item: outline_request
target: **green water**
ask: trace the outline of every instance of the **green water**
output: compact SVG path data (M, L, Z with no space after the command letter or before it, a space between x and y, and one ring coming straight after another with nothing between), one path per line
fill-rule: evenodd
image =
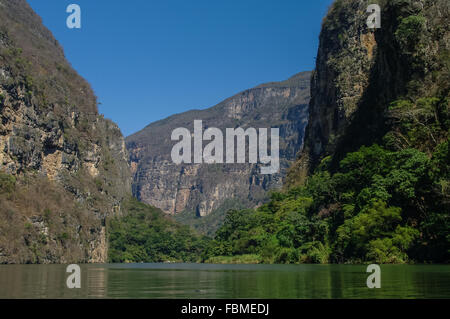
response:
M450 298L450 265L381 265L381 289L369 289L366 285L366 266L360 265L220 265L198 264L108 264L106 265L81 265L81 289L67 289L66 284L67 274L65 265L0 265L0 298Z

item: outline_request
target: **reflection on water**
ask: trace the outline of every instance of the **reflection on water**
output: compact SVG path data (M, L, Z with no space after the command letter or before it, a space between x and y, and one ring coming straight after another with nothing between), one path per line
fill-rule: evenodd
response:
M381 289L368 289L366 285L367 274L365 265L222 265L188 264L108 264L106 265L81 265L81 289L67 289L66 284L67 274L65 265L0 265L0 298L450 298L450 266L444 265L381 265Z

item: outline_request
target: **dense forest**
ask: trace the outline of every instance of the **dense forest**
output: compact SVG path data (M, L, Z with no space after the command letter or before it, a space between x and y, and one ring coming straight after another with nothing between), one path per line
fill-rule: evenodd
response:
M131 198L124 203L124 208L127 212L126 216L110 218L108 225L109 241L109 262L196 262L200 261L200 256L208 242L208 238L200 236L193 232L189 226L182 225L175 222L158 209L140 202L136 198Z
M397 152L375 144L369 147L362 147L359 151L348 154L341 162L338 171L331 173L327 167L330 159L325 159L322 166L308 180L306 186L293 188L285 193L274 193L269 203L255 210L230 211L223 226L218 230L215 240L211 242L205 255L206 259L216 256L256 255L253 260L269 263L333 263L354 262L401 263L415 261L427 261L444 262L449 260L450 229L448 203L448 189L450 149L448 140L438 146L432 157L411 147Z

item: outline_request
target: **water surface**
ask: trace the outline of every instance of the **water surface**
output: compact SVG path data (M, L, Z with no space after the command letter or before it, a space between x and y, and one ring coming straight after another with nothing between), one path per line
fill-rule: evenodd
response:
M291 299L304 298L450 298L450 265L381 265L381 289L368 289L366 285L367 274L365 265L222 265L200 264L104 264L102 265L81 265L81 289L67 289L66 284L66 265L0 265L0 298L287 298Z

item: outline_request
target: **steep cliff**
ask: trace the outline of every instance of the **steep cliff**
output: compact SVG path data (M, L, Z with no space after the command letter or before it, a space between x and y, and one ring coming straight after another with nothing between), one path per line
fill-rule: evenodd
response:
M139 132L127 138L126 143L134 176L133 193L141 200L157 207L169 214L179 214L183 212L195 212L197 216L205 216L224 206L231 207L230 200L246 206L259 205L265 198L269 189L280 188L287 168L295 158L303 143L303 135L308 111L310 71L298 74L284 82L265 84L238 94L211 108L204 110L195 110L173 116L151 124ZM260 175L258 165L250 164L174 164L171 159L171 150L175 142L171 142L171 134L174 129L180 127L188 128L192 133L194 120L202 120L204 128L216 127L225 132L225 128L271 128L278 127L280 131L280 173L271 175Z
M311 81L311 97L309 123L305 135L305 146L300 158L290 170L286 185L295 185L304 183L308 175L312 173L321 160L332 155L334 168L346 152L355 150L362 145L369 145L375 142L381 143L387 132L394 130L389 136L403 141L398 141L398 145L416 147L422 150L434 148L446 135L437 137L432 143L410 143L404 140L392 121L392 112L388 109L391 103L399 99L405 99L414 103L420 97L444 97L448 94L449 42L449 1L390 0L376 1L381 6L381 29L369 30L366 24L367 17L366 8L375 1L358 0L338 0L333 5L323 23L321 34L316 68Z
M63 50L25 0L0 0L0 181L0 263L105 262L107 257L106 217L121 213L121 203L131 192L131 180L124 140L118 127L98 114L96 98L88 83L79 76L65 59Z

